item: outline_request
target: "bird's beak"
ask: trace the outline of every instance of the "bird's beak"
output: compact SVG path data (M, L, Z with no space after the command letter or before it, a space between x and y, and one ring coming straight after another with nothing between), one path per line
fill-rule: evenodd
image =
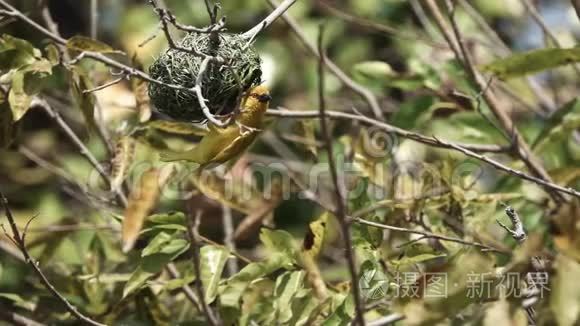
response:
M268 94L261 94L263 95L259 95L258 98L259 102L264 103L268 102L272 99L270 95Z

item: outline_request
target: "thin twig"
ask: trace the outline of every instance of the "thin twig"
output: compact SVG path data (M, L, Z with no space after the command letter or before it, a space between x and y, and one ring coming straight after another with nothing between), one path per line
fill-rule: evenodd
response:
M122 81L125 79L127 79L127 76L123 74L122 75L122 76L116 79L110 81L104 84L91 89L83 90L83 93L90 93L102 90L109 87L121 82Z
M380 120L384 120L384 116L383 111L375 95L367 88L361 85L348 76L348 75L333 62L327 58L325 61L325 66L348 88L363 98L367 103L376 118ZM320 59L320 55L315 44L310 42L304 31L294 18L291 17L288 13L284 13L282 17L291 28L302 43L313 55ZM270 4L274 8L280 5L274 0L267 0Z
M47 325L42 323L41 323L24 316L15 312L9 311L7 307L0 305L0 320L2 320L14 323L14 325L29 326L42 326Z
M69 138L77 147L82 155L86 158L97 171L109 186L112 181L110 177L104 168L66 122L62 118L59 113L55 110L45 101L41 99L37 99L36 105L44 109L48 114L59 126L65 133ZM127 199L125 195L122 191L119 190L114 192L125 207L127 203Z
M208 323L213 326L217 326L218 322L214 316L213 312L205 300L205 294L201 278L201 266L199 232L198 232L201 216L201 211L197 211L193 217L193 221L189 217L187 220L187 232L190 243L190 248L194 270L196 277L194 281L195 288L197 292L197 297L203 312L205 315Z
M423 3L429 8L440 30L453 51L457 59L461 61L465 69L475 84L477 92L481 92L488 106L500 123L501 127L512 136L515 151L519 157L536 177L550 184L552 183L551 178L544 168L534 155L529 146L516 128L513 121L505 111L503 107L489 89L484 92L486 83L485 79L476 68L472 61L471 57L465 46L458 26L455 20L455 8L453 3L448 0L445 1L448 10L448 14L451 24L451 31L435 0L425 0ZM560 194L549 187L545 187L546 190L557 203L565 199Z
M223 17L220 21L213 23L207 27L199 28L194 26L182 24L177 21L175 16L167 9L163 6L158 5L158 0L149 0L150 5L153 5L154 11L158 14L162 24L170 23L178 29L186 32L201 33L211 33L217 31L223 30L225 27L225 20Z
M519 0L522 4L530 14L532 18L538 25L541 29L544 35L558 48L563 48L562 44L551 30L541 15L538 11L535 5L529 0ZM572 69L573 68L577 75L580 75L580 67L575 64L571 64Z
M222 218L224 234L224 243L230 252L235 252L236 250L235 242L234 237L234 225L232 217L232 212L231 208L225 205L222 205ZM228 273L230 275L235 275L238 271L238 266L237 259L229 259L227 263Z
M351 120L358 121L368 125L374 126L388 133L392 133L398 136L410 139L431 146L449 148L436 140L432 137L418 133L409 131L369 117L362 115L349 113L338 111L326 111L327 117L335 119ZM319 118L318 111L310 110L290 110L283 108L271 109L267 111L267 115L276 117L295 118ZM510 146L503 146L488 144L478 144L456 143L461 147L469 149L476 152L497 153L506 153L510 150Z
M98 35L98 21L99 17L98 6L98 0L90 0L90 32L91 38L96 39L97 39Z
M199 312L203 313L203 310L200 304L198 297L190 286L186 284L185 284L181 287L185 295ZM169 273L172 278L177 279L181 278L181 274L173 263L167 265L166 269Z
M487 22L483 16L474 8L472 4L465 0L459 0L459 3L464 10L475 22L488 38L495 46L491 49L495 51L500 49L501 55L508 55L512 54L512 51L491 26ZM543 108L549 112L555 110L555 106L551 98L547 95L542 86L538 83L536 79L528 76L526 80L533 93L537 98ZM518 101L523 101L518 95L517 97ZM513 95L511 92L507 95ZM506 86L504 89L508 91Z
M456 150L466 155L487 163L502 171L515 175L524 179L555 191L565 193L580 198L580 192L574 189L564 187L537 177L532 176L518 170L509 167L476 152L502 152L506 150L494 145L469 145L459 144L443 140L436 137L429 137L402 129L364 116L335 111L327 111L325 116L337 119L356 120L366 124L375 126L387 132L422 143L432 146ZM278 110L268 110L267 114L271 116L287 117L292 118L318 118L319 114L315 111L294 111L283 109Z
M277 19L285 13L297 0L285 0L273 10L270 14L257 24L249 30L241 35L249 40L253 40L256 36L260 32L268 27Z
M206 100L203 95L202 90L202 82L210 61L210 58L205 58L200 65L199 69L193 89L195 91L198 102L206 118L213 124L217 126L222 127L227 126L230 122L230 118L223 122L219 120L211 113L210 108L206 105Z
M112 151L112 145L110 141L110 136L104 122L103 115L103 109L99 102L98 98L96 98L95 108L97 115L97 127L98 135L103 143L106 147L108 155L111 155ZM62 38L59 32L57 23L53 19L48 6L48 3L45 2L44 6L42 10L42 16L50 32L54 34L59 38ZM61 63L63 58L67 63L71 60L69 52L64 44L57 42L57 46L61 54L62 58L60 64ZM98 19L94 17L95 21Z
M26 230L21 235L11 211L8 205L8 200L0 190L0 204L4 209L6 217L8 220L12 233L11 239L17 244L18 248L22 253L27 264L32 267L32 268L43 284L49 292L62 303L64 304L69 312L82 321L91 325L104 326L104 324L99 323L84 315L62 295L55 288L46 277L40 268L38 263L29 255L25 242ZM30 223L30 221L26 224Z
M340 9L330 4L326 1L320 1L315 3L332 15L345 21L367 29L387 34L402 40L423 42L428 45L438 49L446 50L450 47L446 44L434 41L431 37L421 34L410 31L412 30L403 29L377 22L355 16Z
M430 238L437 239L437 240L453 242L476 247L490 251L501 253L505 253L505 252L493 247L487 245L482 243L470 241L459 238L435 234L426 231L416 230L388 225L370 221L364 219L359 217L353 217L349 218L349 222L350 221L370 226L387 230L421 235Z
M324 79L324 70L326 58L323 47L323 26L321 25L319 29L318 42L319 63L318 66L318 78L319 82L318 87L319 109L321 132L323 137L326 150L328 156L329 168L334 189L334 193L336 206L336 216L340 226L345 244L344 252L351 278L351 288L354 300L356 314L355 319L359 326L365 326L364 315L364 310L360 293L360 289L358 286L358 279L350 229L347 220L347 210L345 202L344 188L344 184L340 183L339 180L333 153L333 147L330 132L327 123L325 112Z
M382 326L389 325L398 321L405 319L405 316L399 313L395 313L388 315L368 323L368 326Z

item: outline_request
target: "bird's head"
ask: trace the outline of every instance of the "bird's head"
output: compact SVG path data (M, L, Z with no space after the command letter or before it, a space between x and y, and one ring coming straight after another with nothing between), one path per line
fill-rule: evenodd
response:
M267 87L263 85L258 85L248 90L247 95L246 95L241 107L239 119L241 122L250 126L260 126L262 119L262 117L268 108L271 97L269 91Z
M269 91L267 87L263 85L259 85L250 89L248 93L248 96L250 99L254 99L260 103L268 103L271 99L271 97Z

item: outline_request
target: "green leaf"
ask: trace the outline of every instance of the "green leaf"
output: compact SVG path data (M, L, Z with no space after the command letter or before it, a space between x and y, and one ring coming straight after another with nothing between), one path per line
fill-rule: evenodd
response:
M17 69L28 64L32 63L41 57L41 52L32 46L32 44L25 40L14 37L10 35L4 34L0 38L0 71L3 70Z
M77 105L81 110L88 128L89 132L93 132L97 130L97 126L95 120L94 114L95 102L95 98L93 93L87 93L84 91L91 89L91 83L87 76L75 69L72 73L72 81L71 79L72 87L72 93L74 98Z
M21 71L16 71L12 77L12 87L9 92L8 99L12 113L14 121L20 120L28 110L32 101L31 95L27 94L25 90L24 80L25 74Z
M66 43L66 47L71 50L80 51L86 51L102 53L124 53L121 51L115 50L110 46L97 40L88 37L82 36L73 36L72 38L68 39Z
M219 288L220 300L220 305L228 309L239 310L240 298L250 283L275 271L282 268L289 269L292 265L289 263L286 255L278 254L274 254L266 260L249 264L236 274L229 279Z
M396 260L391 261L391 263L395 266L413 265L437 258L444 257L447 255L444 253L437 254L431 253L421 253L423 254L419 254L412 256L404 256L403 258Z
M260 239L266 248L270 250L275 253L284 253L290 260L294 261L297 251L295 247L294 240L291 234L285 231L281 230L271 230L263 228L260 234Z
M125 285L123 292L123 298L142 288L151 277L158 273L170 262L186 251L189 247L189 243L184 239L175 238L175 234L171 235L161 231L157 236L153 238L148 246L143 250L140 264L132 274L130 278Z
M368 79L374 81L384 81L389 79L396 75L396 74L388 63L380 61L367 61L353 65L353 74L356 78L363 79Z
M184 213L175 211L176 212L172 212L160 214L155 214L151 215L146 219L149 221L156 224L176 224L185 225L186 222Z
M308 322L309 318L315 309L319 306L318 302L315 298L311 289L300 289L296 294L294 298L291 303L292 317L287 323L289 325L294 325L299 326L313 324Z
M0 298L3 298L12 301L15 305L31 311L33 311L36 307L36 303L32 302L31 300L27 300L22 297L21 295L13 293L0 293Z
M566 131L570 131L580 127L580 99L576 98L564 105L551 115L546 122L546 124L534 142L531 148L539 149L552 140L558 135L563 135Z
M161 232L156 235L142 251L141 256L144 257L157 253L159 253L162 249L162 247L171 241L172 237L171 235L165 232Z
M58 65L61 59L60 56L60 52L56 45L52 43L49 43L44 49L46 53L46 56L48 60L52 65Z
M580 47L576 47L566 49L552 48L536 50L515 54L505 58L497 60L484 66L482 70L492 73L501 79L506 79L523 76L534 73L572 63L580 62Z
M201 278L205 293L205 299L208 304L214 301L218 292L218 287L224 267L230 255L228 248L208 245L201 248L200 252L201 256Z
M276 280L275 291L274 291L276 314L277 312L277 324L288 322L292 317L292 310L287 308L291 306L291 304L296 294L302 287L304 281L305 271L294 271L292 272L288 271L281 275Z
M352 295L335 294L337 298L343 298L341 303L336 309L332 310L332 314L324 321L323 326L343 326L350 325L355 315L354 302Z

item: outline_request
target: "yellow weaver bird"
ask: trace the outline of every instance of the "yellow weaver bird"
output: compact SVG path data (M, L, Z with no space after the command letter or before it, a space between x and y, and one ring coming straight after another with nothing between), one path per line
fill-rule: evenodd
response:
M260 85L249 90L248 94L242 99L240 109L233 123L223 129L210 123L208 132L196 147L188 151L182 152L161 152L161 160L168 162L172 161L185 160L198 163L201 168L212 163L222 164L244 152L252 143L263 127L263 117L268 107L271 97L267 87Z

